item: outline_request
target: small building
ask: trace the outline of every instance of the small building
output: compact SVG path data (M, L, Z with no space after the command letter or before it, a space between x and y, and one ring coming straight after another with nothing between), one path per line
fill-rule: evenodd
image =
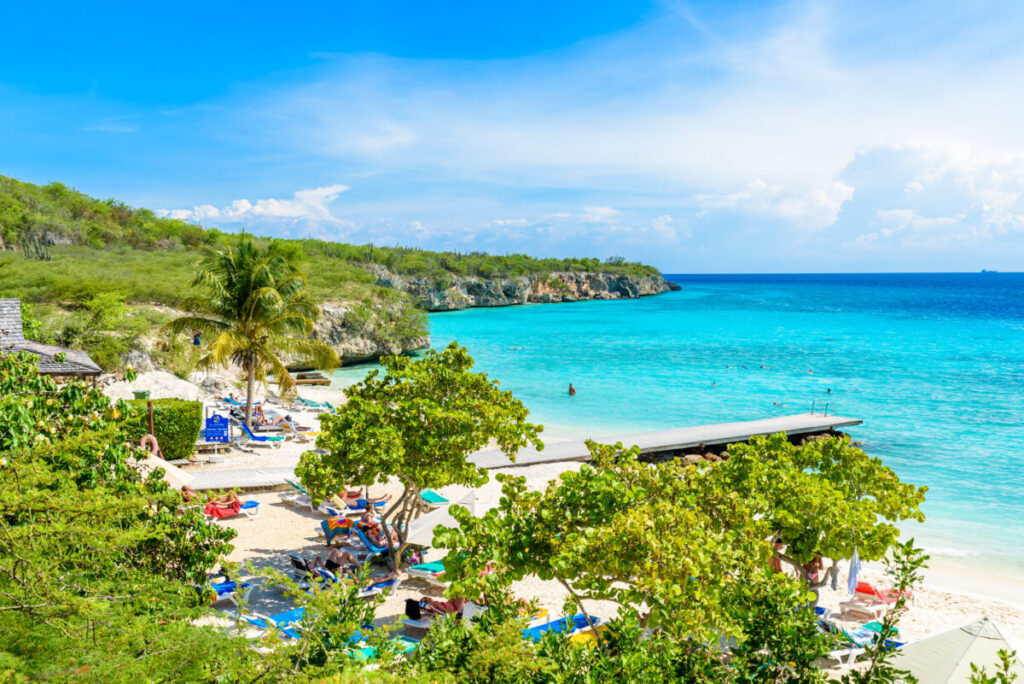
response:
M0 353L17 352L27 352L39 356L39 373L59 377L91 377L95 383L96 378L102 374L102 369L84 352L53 345L44 344L24 339L22 323L20 299L8 298L0 300ZM62 353L66 356L63 362L59 362L56 357Z

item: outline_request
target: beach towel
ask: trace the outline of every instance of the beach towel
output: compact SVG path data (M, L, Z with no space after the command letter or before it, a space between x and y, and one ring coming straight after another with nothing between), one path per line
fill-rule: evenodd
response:
M349 530L353 525L353 521L342 516L335 516L327 519L326 521L328 529L333 532Z
M243 506L236 499L229 508L223 508L213 503L208 503L204 509L204 513L208 516L216 518L225 518L232 517L239 514Z
M861 569L861 562L859 558L858 550L855 548L853 555L850 561L850 568L848 578L848 590L851 595L856 593L858 582L857 578Z

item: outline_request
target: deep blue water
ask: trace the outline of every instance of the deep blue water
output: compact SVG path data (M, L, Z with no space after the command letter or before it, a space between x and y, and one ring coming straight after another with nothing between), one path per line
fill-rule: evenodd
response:
M768 275L666 276L683 287L681 291L635 300L479 309L431 315L433 347L455 340L468 347L482 369L523 400L549 440L748 419L802 412L829 402L831 411L865 420L852 433L908 481L929 486L926 523L906 528L933 553L977 557L1018 575L1024 567L1024 274ZM339 372L340 382L366 371L356 368ZM578 388L576 397L566 395L570 381Z

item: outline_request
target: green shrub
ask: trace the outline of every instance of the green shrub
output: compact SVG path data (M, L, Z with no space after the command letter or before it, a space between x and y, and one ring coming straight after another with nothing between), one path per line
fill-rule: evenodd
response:
M172 460L188 458L193 454L202 421L202 402L169 398L152 400L153 406L155 436L166 460ZM135 427L129 429L129 434L133 442L137 444L142 437L148 433L147 408L147 400L134 400L127 402L131 412L129 423Z

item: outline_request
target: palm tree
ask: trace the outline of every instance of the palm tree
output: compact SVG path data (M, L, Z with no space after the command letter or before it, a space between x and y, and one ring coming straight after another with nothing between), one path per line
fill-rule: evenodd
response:
M245 421L251 426L253 395L256 382L266 385L268 375L273 374L283 397L294 391L296 383L277 354L282 352L322 368L331 368L340 365L337 355L325 342L309 338L320 311L306 287L306 277L283 257L257 246L251 239L243 237L236 245L207 254L190 283L203 293L189 305L194 314L180 317L164 326L170 333L199 332L209 337L207 353L199 359L199 368L222 367L234 362L246 373L247 383Z

